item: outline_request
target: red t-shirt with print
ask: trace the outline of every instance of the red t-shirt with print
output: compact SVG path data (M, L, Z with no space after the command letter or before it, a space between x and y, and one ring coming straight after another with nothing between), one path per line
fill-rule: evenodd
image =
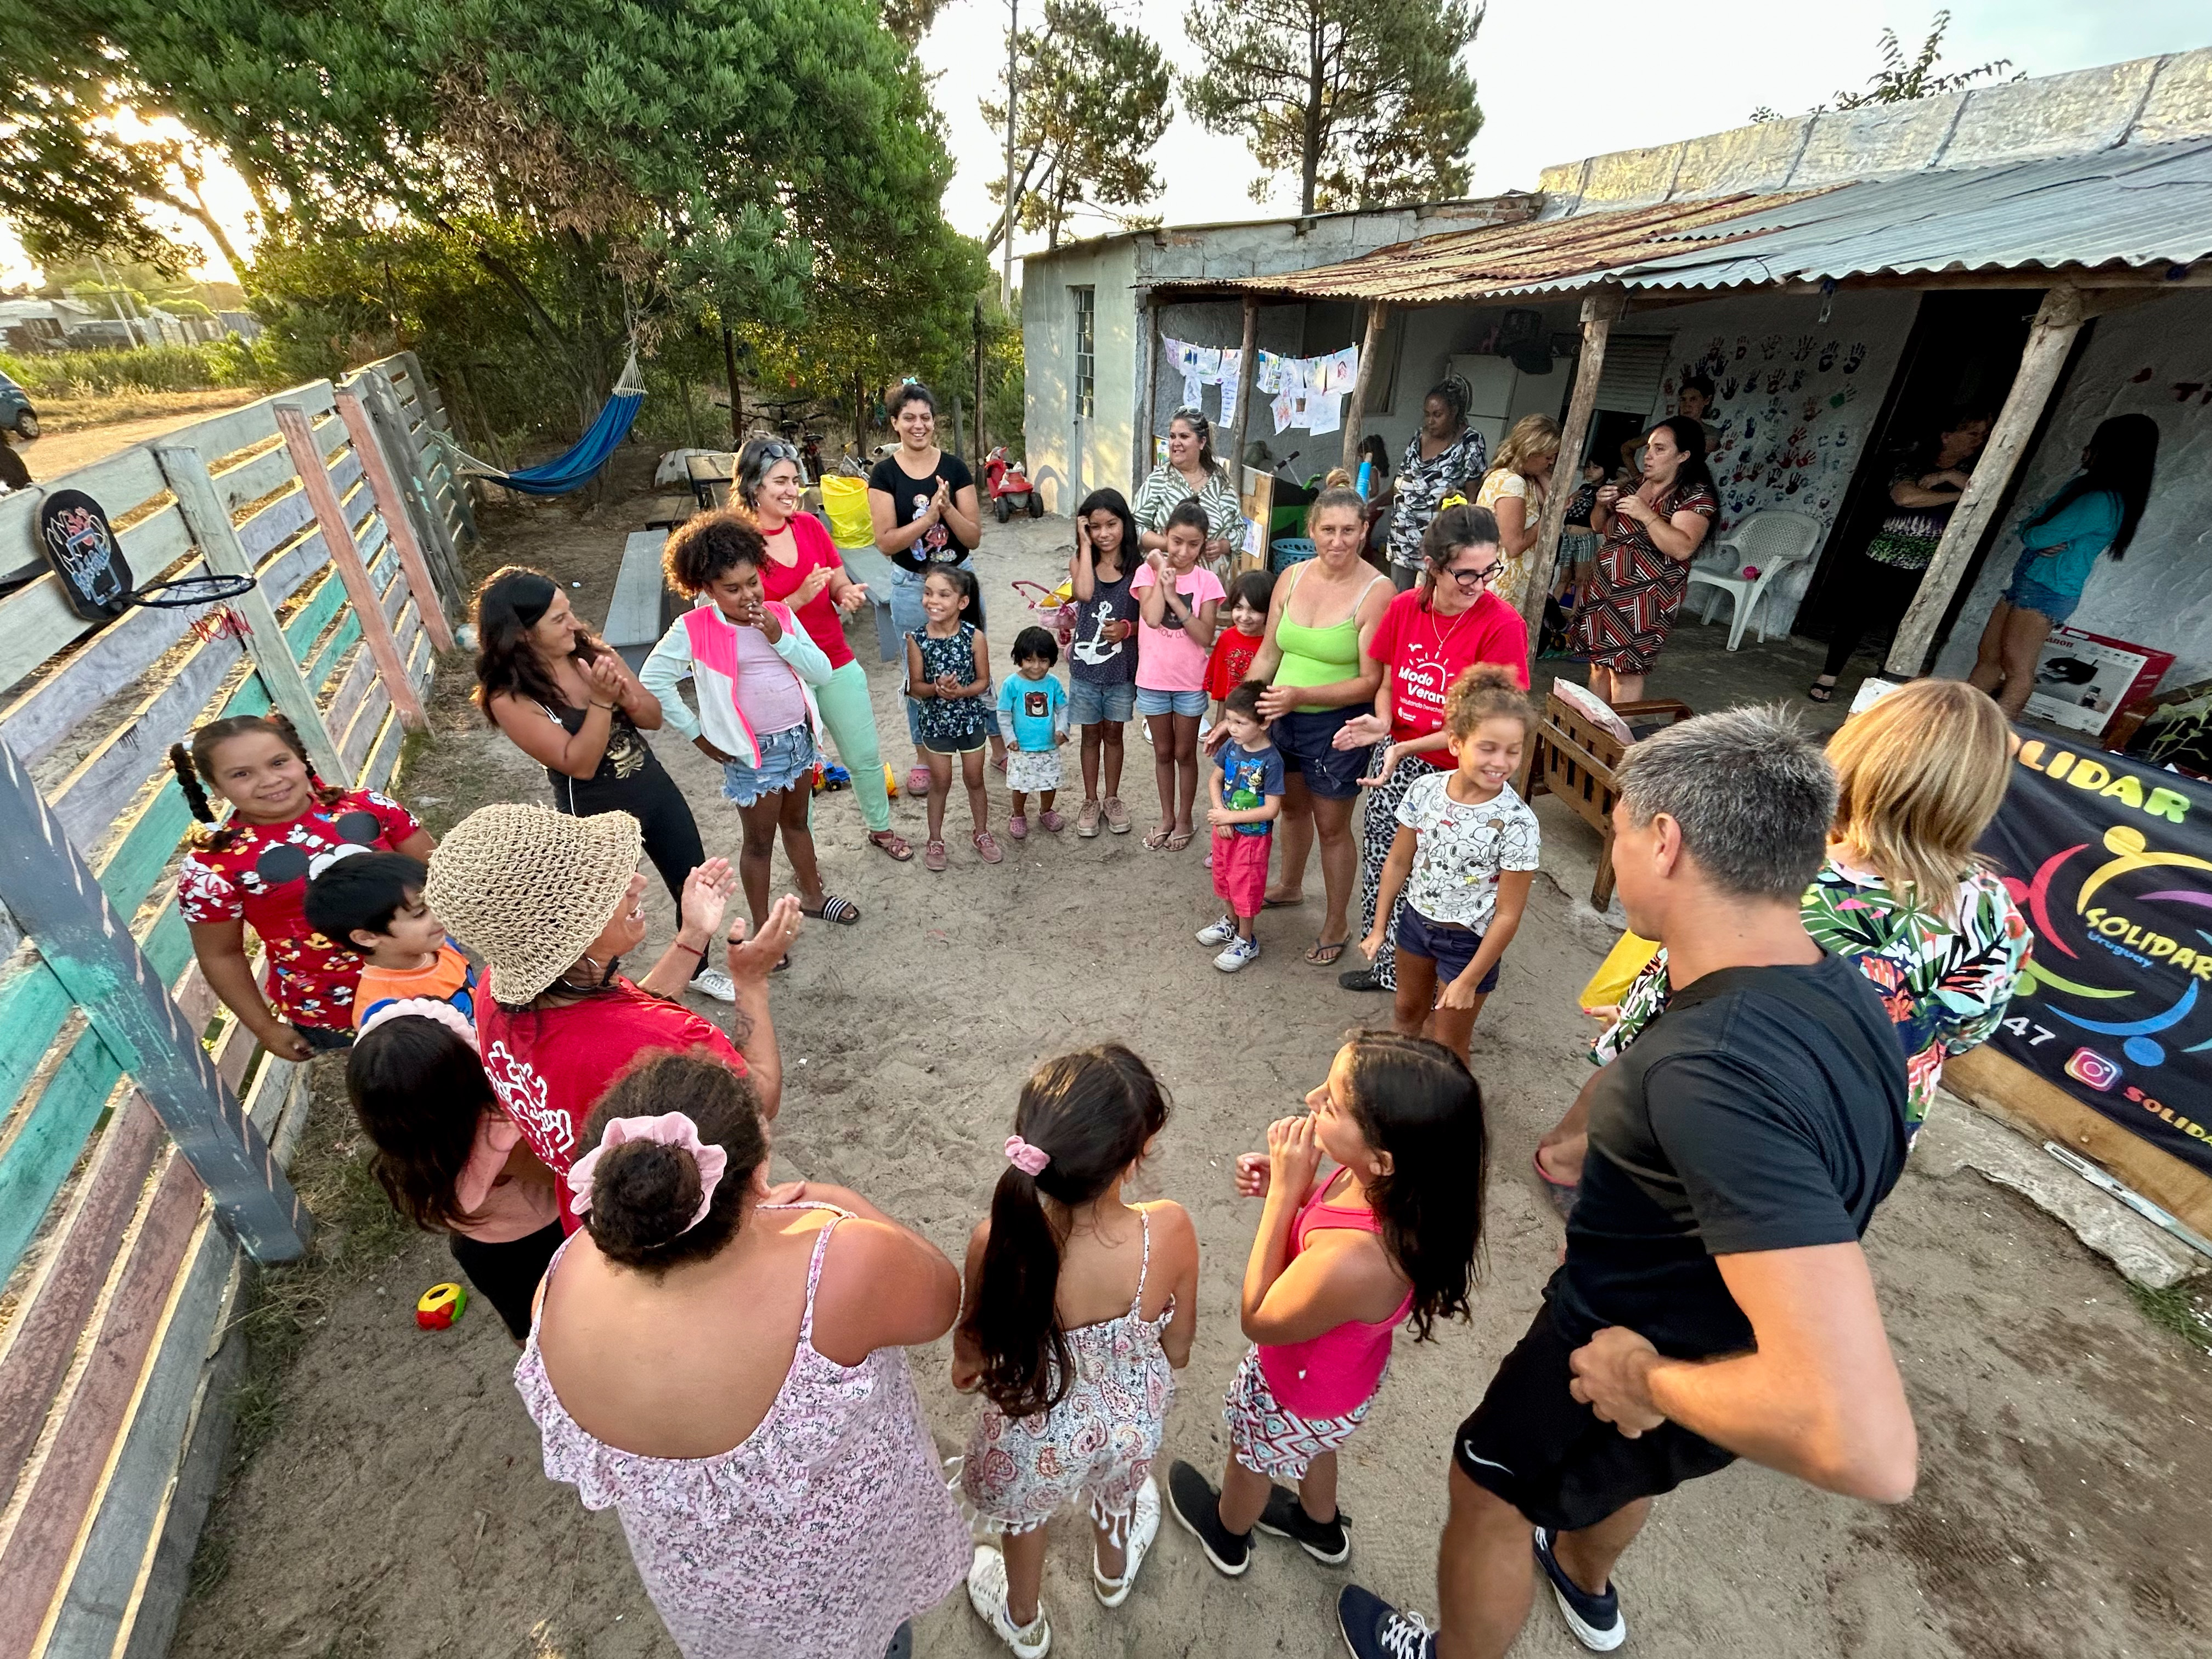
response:
M580 1002L541 1010L510 1011L496 1002L496 986L478 999L478 1041L487 1074L501 1105L542 1162L554 1172L563 1231L573 1233L580 1224L565 1179L571 1164L588 1149L577 1145L586 1121L612 1079L642 1052L704 1048L742 1076L747 1069L743 1057L718 1027L681 1003L653 995L623 978L610 988Z
M795 563L784 567L771 555L761 568L765 598L784 604L817 567L836 572L844 569L842 558L821 523L811 514L801 513L788 521L797 556ZM842 617L826 586L795 613L814 643L827 655L834 671L855 659L845 635Z
M313 931L304 915L304 896L309 879L339 858L360 851L390 851L421 831L419 822L397 801L374 791L354 790L280 823L250 823L234 816L228 824L199 838L222 842L221 851L203 843L189 850L179 871L179 905L185 920L194 926L244 921L261 940L270 965L270 990L276 1012L293 1026L351 1033L362 958Z
M1400 594L1389 604L1366 649L1370 659L1384 665L1390 690L1393 743L1407 743L1441 729L1447 690L1468 668L1482 662L1511 667L1522 689L1528 687L1527 629L1522 616L1486 588L1467 611L1448 618L1425 606L1419 587ZM1447 756L1441 750L1425 759L1442 765Z
M1209 658L1203 688L1210 698L1219 701L1248 677L1252 662L1263 642L1262 636L1248 634L1231 626L1218 635Z

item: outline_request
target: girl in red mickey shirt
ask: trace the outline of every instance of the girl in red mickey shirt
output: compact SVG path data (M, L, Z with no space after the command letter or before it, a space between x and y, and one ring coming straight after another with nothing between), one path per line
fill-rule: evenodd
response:
M207 983L270 1053L285 1060L305 1060L319 1051L350 1046L361 957L314 933L305 916L304 896L309 878L332 861L356 851L388 850L427 860L434 839L400 803L372 791L335 788L318 778L297 732L281 713L215 720L194 733L190 748L173 744L169 756L194 817L210 828L197 834L179 872L179 902ZM254 979L244 942L248 923L260 939L270 963L273 1009ZM234 808L228 821L218 827L211 794Z

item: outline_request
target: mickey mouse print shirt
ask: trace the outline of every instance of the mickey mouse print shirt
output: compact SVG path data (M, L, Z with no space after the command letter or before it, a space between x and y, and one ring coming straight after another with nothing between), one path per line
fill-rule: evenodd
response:
M1509 785L1489 800L1471 805L1452 799L1446 787L1456 772L1433 771L1414 782L1396 810L1397 823L1419 833L1418 850L1404 891L1404 901L1430 921L1462 926L1480 933L1486 931L1495 908L1501 871L1530 872L1538 868L1540 833L1537 818Z
M261 940L271 965L270 988L277 1013L294 1026L350 1033L362 959L313 931L303 913L307 880L337 860L357 852L393 850L422 828L398 802L373 791L354 790L280 823L249 823L235 817L213 837L222 847L199 846L188 852L179 871L179 907L185 921L195 926L244 920Z

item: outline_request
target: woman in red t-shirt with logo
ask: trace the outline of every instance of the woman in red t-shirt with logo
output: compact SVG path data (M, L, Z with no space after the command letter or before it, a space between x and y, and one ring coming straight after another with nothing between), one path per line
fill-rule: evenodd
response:
M579 1154L581 1127L611 1082L642 1053L698 1050L751 1078L765 1117L774 1118L781 1103L781 1061L768 1005L766 979L798 933L801 919L796 897L779 899L754 938L742 918L730 929L726 968L735 991L734 1043L719 1028L675 998L711 945L737 882L726 860L711 860L693 870L683 890L679 932L658 962L635 983L619 974L620 959L645 938L641 831L634 817L619 811L576 818L535 805L508 803L483 807L464 820L431 857L424 896L459 942L482 956L487 969L477 1000L478 1046L495 1096L539 1159L555 1174L564 1231L578 1225L563 1176Z
M829 684L815 688L816 704L841 761L849 772L871 843L901 863L913 858L910 845L891 829L891 811L879 738L866 674L844 635L844 619L869 601L867 587L852 580L827 530L813 514L801 510L800 455L794 447L781 439L758 437L747 441L736 459L734 485L738 499L751 514L767 544L768 558L761 571L765 598L788 605L815 644L829 657L833 672Z
M1396 808L1419 777L1449 761L1443 722L1446 693L1461 675L1480 662L1510 666L1524 690L1528 685L1528 640L1522 617L1491 590L1502 566L1497 520L1488 509L1468 504L1463 495L1448 493L1421 539L1421 579L1389 604L1366 649L1384 671L1373 714L1349 720L1334 740L1340 749L1383 743L1370 775L1360 781L1367 791L1361 872L1362 928L1374 931L1381 874L1396 832ZM1397 919L1395 908L1373 964L1341 973L1339 984L1352 990L1395 991L1395 938Z

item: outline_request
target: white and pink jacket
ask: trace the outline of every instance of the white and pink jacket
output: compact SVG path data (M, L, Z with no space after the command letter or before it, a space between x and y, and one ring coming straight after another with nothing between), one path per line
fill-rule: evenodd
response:
M640 670L640 682L660 701L666 724L690 740L702 735L717 748L752 767L760 764L760 746L752 725L735 696L739 672L738 629L710 600L702 599L671 627ZM818 744L823 732L813 687L829 683L832 672L830 662L784 605L769 600L765 605L781 631L772 649L791 667L804 697L810 726ZM699 712L695 715L678 693L678 684L690 678Z

